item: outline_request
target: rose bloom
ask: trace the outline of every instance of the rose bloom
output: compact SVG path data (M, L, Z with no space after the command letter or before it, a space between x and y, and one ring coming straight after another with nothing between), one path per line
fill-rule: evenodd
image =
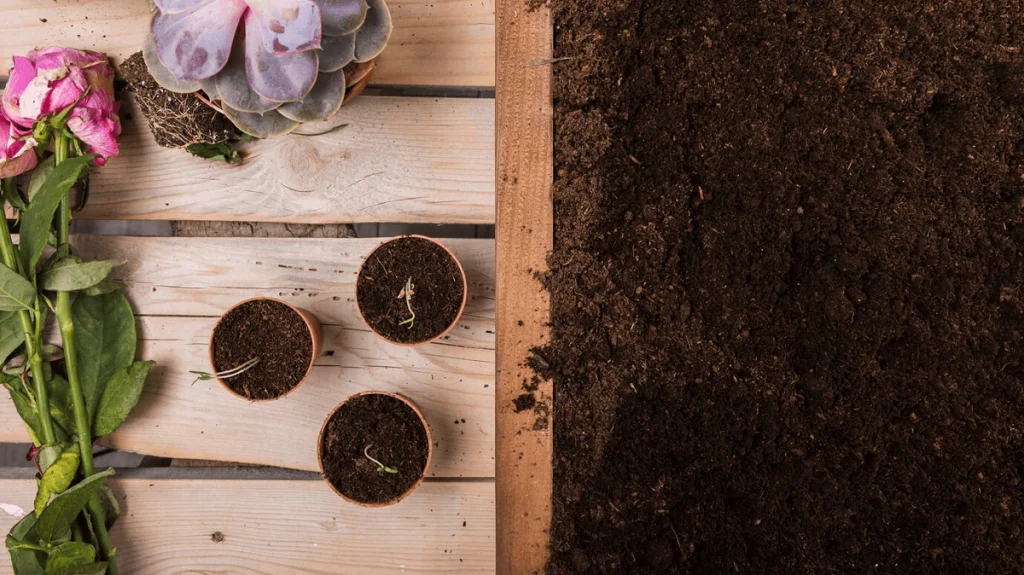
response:
M0 178L10 178L33 169L37 164L38 160L34 149L37 143L32 137L31 131L21 128L12 122L0 107Z
M31 130L37 121L44 121L59 114L70 106L74 106L67 119L67 127L86 147L88 153L99 154L96 164L101 165L109 158L118 154L117 136L122 132L117 112L120 105L114 100L113 87L114 72L105 55L88 51L52 47L33 51L24 57L16 56L2 101L3 110L12 122L22 128Z

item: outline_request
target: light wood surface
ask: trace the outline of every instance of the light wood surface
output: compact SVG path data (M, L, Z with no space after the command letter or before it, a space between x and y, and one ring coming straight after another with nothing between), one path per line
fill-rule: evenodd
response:
M381 239L152 238L97 236L73 237L76 253L87 259L121 259L129 263L116 271L139 317L140 357L157 361L139 407L124 426L103 442L111 447L158 456L219 460L317 470L315 442L323 420L337 403L353 393L370 389L398 391L410 397L424 410L436 442L430 475L441 477L494 477L494 243L490 240L445 240L466 269L470 292L466 310L458 326L442 341L419 348L394 346L376 337L361 323L354 301L354 283L360 262ZM313 312L324 325L326 343L309 379L288 397L273 402L249 403L228 393L215 381L194 381L188 370L208 370L208 341L217 317L232 304L255 295L281 298ZM27 435L6 393L0 401L0 441L27 441Z
M440 482L425 483L412 496L395 506L381 509L366 509L343 502L321 481L297 480L180 480L116 479L111 483L122 502L122 517L111 531L121 573L159 575L188 573L266 575L292 574L441 573L491 573L494 569L494 485L490 483ZM34 480L0 480L0 532L7 533L17 520L10 505L31 511L35 488ZM0 561L0 574L11 574L11 563L5 558ZM223 540L214 542L213 533L221 533Z
M206 220L223 221L275 221L293 223L417 222L432 223L494 223L494 100L481 99L396 98L362 96L343 108L330 124L304 127L311 134L337 124L349 124L338 132L316 137L287 136L252 142L241 147L247 161L239 167L193 157L183 151L158 147L136 107L120 139L121 155L91 173L89 202L79 217L86 219Z
M494 0L388 0L394 23L394 32L388 47L378 60L379 66L373 79L373 85L416 85L494 87ZM12 56L23 54L36 47L55 45L94 50L109 54L118 62L141 48L150 23L150 10L146 0L0 0L0 12L3 18L3 32L0 36L0 75L6 75Z
M539 414L535 411L514 412L512 400L524 392L523 383L534 375L525 364L531 348L547 342L550 298L534 275L546 270L546 258L553 245L553 217L551 193L553 173L551 67L542 63L552 55L552 23L549 9L528 10L526 0L497 0L497 184L497 380L496 483L498 520L497 571L501 574L540 573L547 562L551 513L551 424L535 427ZM539 402L551 405L552 396L550 381L543 381L535 394Z

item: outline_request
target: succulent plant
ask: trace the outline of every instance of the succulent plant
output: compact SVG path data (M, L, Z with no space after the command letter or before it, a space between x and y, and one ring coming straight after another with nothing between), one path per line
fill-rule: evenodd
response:
M142 54L154 79L167 90L179 93L203 92L240 130L252 136L266 138L290 132L303 123L327 120L367 83L375 59L385 48L392 30L391 16L384 0L155 0L157 10Z

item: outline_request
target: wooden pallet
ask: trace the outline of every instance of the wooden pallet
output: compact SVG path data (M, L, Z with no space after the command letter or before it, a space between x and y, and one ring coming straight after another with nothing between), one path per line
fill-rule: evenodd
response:
M122 573L253 573L491 572L496 569L495 422L495 243L490 240L446 240L468 269L470 300L460 325L444 340L416 350L387 345L365 330L352 304L354 276L360 261L380 239L319 239L145 238L78 236L72 241L85 257L122 258L130 262L118 271L139 316L142 357L158 361L153 380L131 420L107 441L111 447L154 455L315 469L315 436L324 417L344 397L365 389L401 390L421 404L439 443L429 479L416 493L395 507L370 512L342 502L311 472L286 482L256 478L191 479L175 475L145 479L123 471L114 488L126 499L124 521L114 531ZM495 86L495 0L389 1L395 23L395 35L380 61L374 84L385 91L420 86L408 93L432 93L435 97L362 96L329 125L347 123L345 129L317 138L286 137L247 145L245 166L232 168L156 147L139 113L129 103L121 156L93 174L89 204L80 219L252 221L303 223L401 222L491 224L495 222L495 100L436 96L465 94L467 87L489 90ZM310 380L285 400L252 405L227 394L213 382L193 383L186 371L206 367L206 345L216 317L229 305L253 294L280 297L315 312L324 323L326 343ZM108 52L118 61L139 47L149 18L145 2L114 0L0 0L0 63L37 45L60 44ZM17 508L31 509L34 482L24 477L0 479L0 531L12 525ZM28 441L8 399L0 400L0 442ZM0 560L0 574L9 572L9 563Z

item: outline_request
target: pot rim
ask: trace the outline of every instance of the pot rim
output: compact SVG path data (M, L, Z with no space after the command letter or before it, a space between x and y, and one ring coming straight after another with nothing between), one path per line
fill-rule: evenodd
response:
M334 493L346 501L365 508L379 508L398 504L414 492L424 481L430 468L433 452L433 440L430 428L425 417L419 407L409 398L397 392L367 390L349 396L335 406L324 420L317 438L317 460L321 477ZM410 407L419 418L426 434L427 448L427 462L417 481L399 495L387 501L370 503L358 501L345 495L327 478L324 465L323 440L327 425L339 409L353 399L365 395L385 395L397 399Z
M448 334L456 327L464 312L468 298L468 282L465 270L460 260L449 248L439 241L429 237L418 234L405 234L387 239L376 246L364 258L359 270L354 287L356 308L361 321L369 330L382 340L395 345L406 347L416 347L425 345L439 340ZM456 264L459 270L463 286L463 293L458 312L449 326L435 336L421 341L413 342L399 342L388 338L378 332L368 323L359 303L358 290L359 280L362 276L366 263L375 252L382 247L397 240L406 238L417 238L426 240L442 248L452 259Z

